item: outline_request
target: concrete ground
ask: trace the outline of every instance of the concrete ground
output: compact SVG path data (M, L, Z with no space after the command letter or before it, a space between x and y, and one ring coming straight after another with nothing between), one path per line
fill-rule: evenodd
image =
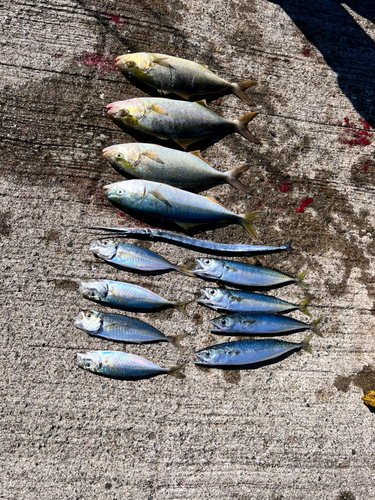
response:
M1 87L0 99L2 106L0 205L2 334L1 339L1 498L16 500L42 499L219 499L257 500L314 499L354 500L375 498L374 414L360 399L375 386L374 341L374 130L375 8L370 2L321 0L310 3L287 0L208 0L117 0L5 0L0 3ZM138 223L113 208L102 196L100 187L121 178L101 157L103 147L135 140L118 129L106 116L106 103L145 94L125 80L113 65L115 57L126 52L149 51L177 55L204 64L229 81L255 79L259 84L248 91L259 113L249 128L263 143L257 147L235 133L209 146L202 153L206 160L224 171L248 161L252 168L240 180L252 190L249 197L226 185L210 189L209 194L237 213L261 208L264 214L255 224L263 244L280 244L292 239L295 251L251 261L294 275L306 269L313 317L323 316L323 338L312 337L313 356L301 353L255 370L230 371L199 369L192 362L196 350L227 339L209 334L209 321L217 314L194 303L188 306L189 318L174 310L138 315L167 334L187 333L183 353L166 344L123 347L128 352L135 353L168 367L187 360L184 382L167 376L136 382L119 382L94 376L75 367L76 352L119 349L123 346L87 336L72 326L78 309L92 306L78 294L79 279L110 278L141 284L170 299L196 299L206 282L172 273L149 278L111 269L87 251L93 234L81 229L84 225L130 226ZM193 265L198 253L160 243L140 242L175 263ZM248 106L231 94L210 103L222 116L234 118L249 111ZM253 242L240 226L230 226L203 233L202 237L224 242ZM299 303L307 292L294 285L275 291L274 295ZM314 200L303 212L296 211L307 197ZM299 333L287 338L298 343L306 335Z

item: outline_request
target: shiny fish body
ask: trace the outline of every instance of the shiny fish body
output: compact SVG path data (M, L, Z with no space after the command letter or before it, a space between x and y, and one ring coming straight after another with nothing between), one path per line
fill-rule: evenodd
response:
M139 320L125 316L116 314L111 314L103 313L92 310L84 310L79 312L75 320L74 325L78 328L91 336L119 342L130 343L165 342L169 342L174 344L179 348L178 340L186 336L184 334L167 337L155 328L148 324Z
M177 246L191 249L201 253L206 253L224 256L249 256L264 255L288 251L292 251L291 242L285 244L278 247L274 246L235 244L227 244L214 242L214 241L199 239L163 230L151 228L115 228L95 226L85 228L103 231L110 233L114 233L120 236L127 238L141 239L166 242Z
M250 223L258 216L259 212L243 214L238 215L228 210L218 203L209 198L176 188L165 184L135 179L111 184L103 188L103 193L110 201L123 210L129 210L142 213L153 217L173 222L186 229L199 225L225 222L241 224L247 231L257 237Z
M204 101L192 102L178 101L169 99L153 98L136 98L128 100L115 102L107 106L108 114L120 128L131 129L163 139L171 139L184 148L197 141L210 137L237 132L248 140L257 144L261 143L247 130L247 124L258 114L255 112L242 116L235 120L226 120L210 109Z
M175 307L185 314L187 314L183 307L187 302L176 301L172 302L165 299L145 288L128 283L108 280L89 280L91 281L81 283L79 290L83 297L90 300L117 308L129 310L154 310L169 307Z
M253 312L251 313L238 313L222 316L211 321L215 327L211 331L215 333L227 335L276 335L291 334L295 332L311 329L320 336L321 334L317 327L321 320L320 318L310 324L304 323L289 317L276 314L269 314Z
M218 259L200 258L202 259L196 259L197 265L196 269L192 270L191 272L203 278L213 279L225 282L233 285L246 286L258 289L283 286L294 282L305 288L307 286L302 282L305 272L293 277L286 275L270 269L238 262Z
M216 170L203 160L198 151L189 153L153 144L130 143L111 146L103 150L103 155L110 163L117 172L124 176L164 183L185 189L195 189L214 184L223 183L228 183L239 190L248 194L248 190L235 178L248 169L250 165L244 165L227 172L220 172Z
M134 245L116 242L108 240L101 241L97 240L91 242L90 247L90 251L94 252L98 257L109 263L128 269L145 272L170 271L174 270L185 274L189 274L187 271L172 264L162 257L151 251Z
M195 362L195 364L203 365L209 367L226 367L243 366L266 361L279 357L289 352L303 349L311 353L311 349L309 343L311 336L309 336L299 344L290 342L272 339L266 339L242 340L215 345L204 349L194 354L200 360Z
M243 91L256 83L253 81L246 81L239 83L230 83L221 78L216 75L206 67L197 63L187 60L163 54L143 52L123 55L116 59L116 64L121 72L130 79L134 79L146 84L156 89L161 93L173 93L182 97L187 98L194 96L205 95L222 92L230 90L248 104L254 105Z
M311 315L306 307L309 301L309 297L299 304L293 304L277 298L259 293L255 293L243 290L230 290L218 288L206 288L201 290L202 296L197 302L216 310L223 310L235 312L261 312L273 314L290 312L295 310L299 310L310 317Z
M179 378L186 378L179 370L183 366L178 366L170 368L163 368L141 357L123 352L117 351L94 351L81 354L77 354L77 358L76 362L79 367L87 371L106 377L123 380L132 380L146 378L162 374L169 374Z

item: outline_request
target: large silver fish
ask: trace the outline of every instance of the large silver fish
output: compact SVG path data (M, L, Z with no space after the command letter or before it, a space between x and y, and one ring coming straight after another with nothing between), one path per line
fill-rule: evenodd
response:
M253 112L240 117L235 120L226 120L210 109L204 101L190 102L158 98L135 98L133 99L111 103L107 107L109 115L117 125L127 130L131 129L163 139L171 139L184 148L197 141L210 137L237 132L252 143L260 144L259 140L252 135L247 128L247 124L256 116L258 112Z
M121 72L130 79L134 79L146 84L156 89L162 94L173 93L182 97L187 98L194 96L205 95L227 91L231 91L250 106L254 105L243 91L257 82L248 80L238 83L230 83L217 76L205 66L188 60L163 54L142 52L123 55L116 58L116 63Z
M100 258L109 263L128 269L145 272L170 271L174 270L190 276L195 276L186 268L177 266L172 264L162 257L151 251L138 246L124 243L119 243L109 240L95 240L91 242L89 250L93 252Z
M183 380L186 376L179 371L184 365L184 364L168 368L163 368L141 357L123 352L117 351L92 351L94 352L80 353L77 354L76 362L79 367L87 371L106 377L123 380L136 380L151 377L162 374L167 374Z
M186 229L199 225L225 222L241 224L248 232L257 237L251 222L258 217L259 212L236 214L228 210L217 202L209 198L182 190L165 184L135 179L116 183L103 187L103 193L112 203L124 210L129 210L142 213L149 216L173 222Z
M153 144L130 143L116 145L108 147L103 150L103 156L108 160L115 170L125 177L138 178L164 183L185 189L196 189L220 183L227 183L248 195L249 191L238 181L237 176L248 170L249 165L243 165L226 172L221 172L214 169L203 159L198 151L188 153Z

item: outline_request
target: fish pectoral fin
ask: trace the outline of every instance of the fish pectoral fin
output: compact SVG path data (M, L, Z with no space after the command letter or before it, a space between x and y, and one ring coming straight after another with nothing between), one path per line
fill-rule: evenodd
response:
M174 142L175 142L186 150L187 146L188 146L193 143L200 140L200 138L191 138L187 139L177 138L172 138Z
M244 323L242 324L251 325L253 324L257 321L253 320L246 320L242 322Z
M128 307L128 304L125 302L124 301L121 296L116 293L112 291L112 293L113 297L123 304L125 306L123 307Z
M109 367L120 374L120 375L124 375L122 371L118 369L118 367L109 361L106 362L106 363L108 367Z
M201 160L208 164L208 163L201 155L199 150L196 151L193 151L188 153L197 157Z
M227 207L225 207L220 203L214 199L210 197L206 197L206 198L220 206L220 207L225 208Z
M150 106L149 109L159 114L166 115L168 114L167 111L162 108L162 106L155 104L154 104Z
M199 223L193 223L177 221L172 221L176 224L186 230L188 230L197 225L199 225Z
M164 164L163 160L155 153L149 151L141 154L143 155L141 156L145 156L154 161L161 164Z
M169 202L159 190L155 189L151 191L149 191L149 194L153 196L160 201L166 205L170 207L172 207L171 203Z
M197 103L195 104L198 104L208 109L210 109L206 102L206 100L200 100L195 102Z
M119 328L120 327L124 328L123 327L125 326L121 323L112 323L110 324L106 324L105 328L107 332L110 332Z
M157 64L164 67L172 69L174 67L167 61L169 58L170 57L166 57L164 58L155 59L151 62L154 64Z

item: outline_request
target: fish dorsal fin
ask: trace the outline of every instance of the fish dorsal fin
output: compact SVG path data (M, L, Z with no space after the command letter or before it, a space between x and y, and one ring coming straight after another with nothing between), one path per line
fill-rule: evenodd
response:
M172 207L171 203L169 202L159 190L155 189L151 191L149 191L149 194L153 196L160 201L169 207Z
M214 199L210 197L207 196L206 198L215 203L221 207L226 209L226 207L225 207L220 203Z
M159 114L166 115L168 114L166 110L161 106L156 104L152 104L149 108L151 110Z
M141 154L143 156L145 156L154 161L161 164L164 164L163 160L155 153L150 151L148 151Z
M173 66L167 61L169 58L167 55L166 57L154 59L152 62L153 64L157 64L161 66L163 66L167 68L173 68Z
M208 163L201 155L199 150L190 152L188 153L195 156L198 158L208 164Z
M206 101L207 100L200 100L195 102L197 103L195 104L198 104L208 109L210 109L207 104Z

